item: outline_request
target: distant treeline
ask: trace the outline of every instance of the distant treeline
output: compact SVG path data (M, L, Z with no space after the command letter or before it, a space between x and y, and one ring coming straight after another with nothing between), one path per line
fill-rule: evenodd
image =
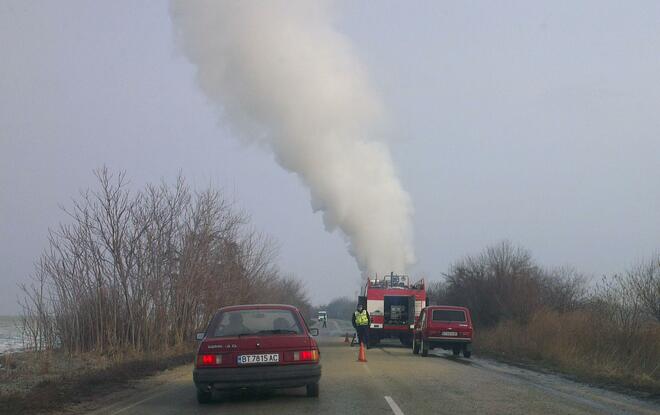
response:
M293 277L282 275L276 265L276 247L273 241L252 227L247 215L237 210L221 191L210 188L195 193L181 177L173 184L148 185L138 191L131 191L124 173L114 174L105 167L96 172L98 187L83 192L67 211L70 220L50 232L48 248L38 261L32 283L23 287L25 296L22 302L24 331L35 350L61 348L72 353L91 351L111 352L157 350L189 342L195 331L202 329L216 310L221 306L244 303L267 302L294 304L307 316L311 309L302 283Z
M463 258L451 266L444 281L432 283L428 292L431 304L450 304L470 307L477 329L476 342L478 351L500 355L514 360L523 359L536 360L564 371L592 379L611 381L660 394L660 255L640 262L624 273L603 278L598 284L589 285L587 278L571 268L546 269L537 264L528 251L505 242L486 249L480 254Z

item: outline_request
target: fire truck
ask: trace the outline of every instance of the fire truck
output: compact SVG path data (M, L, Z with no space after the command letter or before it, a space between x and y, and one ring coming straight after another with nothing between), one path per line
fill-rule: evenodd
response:
M411 345L414 325L418 318L422 309L428 304L424 280L411 284L408 276L391 273L380 280L378 277L368 279L358 300L366 309L370 315L371 321L369 332L369 343L373 345L379 343L382 338L397 338L405 345Z

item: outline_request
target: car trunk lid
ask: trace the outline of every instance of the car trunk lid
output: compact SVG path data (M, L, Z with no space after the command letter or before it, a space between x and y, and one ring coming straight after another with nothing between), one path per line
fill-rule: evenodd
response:
M270 362L270 364L287 364L284 353L297 351L308 350L312 347L311 339L305 334L267 334L265 335L245 335L241 336L207 339L200 347L199 354L208 353L219 353L223 355L222 362L222 366L228 367L247 366L238 364L239 355L247 355L278 354L277 362Z

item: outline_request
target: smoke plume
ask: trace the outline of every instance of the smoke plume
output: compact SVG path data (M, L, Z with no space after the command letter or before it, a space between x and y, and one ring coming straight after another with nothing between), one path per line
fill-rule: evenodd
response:
M313 1L202 1L172 0L171 11L181 48L196 67L198 82L209 99L218 106L223 123L227 124L243 139L256 141L267 146L282 167L297 174L310 190L312 209L322 212L326 230L339 228L345 235L350 253L356 258L359 268L366 273L403 272L414 260L411 225L412 205L396 174L388 147L376 138L383 116L381 103L372 90L365 69L355 56L348 39L333 28L330 13L325 3Z

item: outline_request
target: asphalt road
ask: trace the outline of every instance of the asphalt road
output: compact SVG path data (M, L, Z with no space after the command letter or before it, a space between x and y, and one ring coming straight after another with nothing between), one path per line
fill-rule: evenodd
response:
M146 386L105 398L99 409L89 412L97 415L166 414L408 414L654 414L660 414L660 404L642 400L569 381L559 377L518 368L479 358L465 359L452 357L447 352L435 350L426 359L412 354L410 350L392 343L387 347L371 348L367 354L367 363L357 363L357 348L346 346L339 337L321 337L321 360L323 367L319 398L306 398L304 389L280 390L267 393L241 392L217 394L214 402L208 405L198 405L191 377L192 367L183 367L158 375ZM347 326L331 322L325 332L335 335Z

